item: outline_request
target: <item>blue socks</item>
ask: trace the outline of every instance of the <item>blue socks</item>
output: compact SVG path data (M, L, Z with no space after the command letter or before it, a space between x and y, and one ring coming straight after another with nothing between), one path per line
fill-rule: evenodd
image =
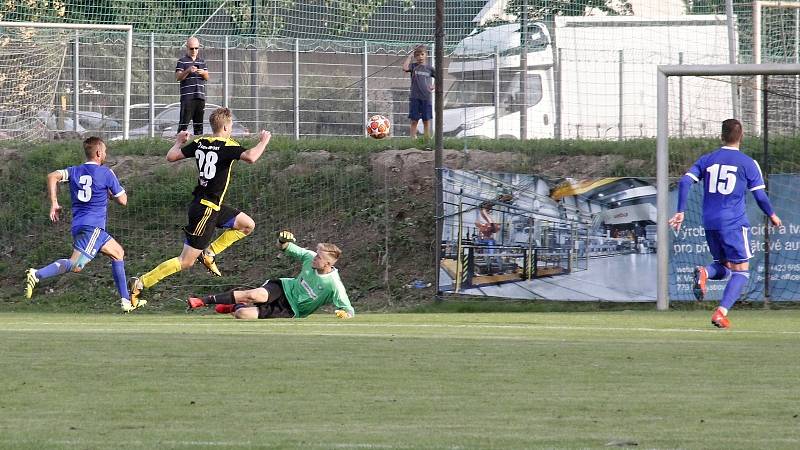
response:
M72 262L68 259L60 259L36 271L36 278L40 280L56 276L64 273L68 271L72 268Z
M722 299L720 302L720 306L728 310L730 310L741 295L749 279L749 271L731 271L731 277L724 290Z
M130 299L128 288L126 282L126 277L124 265L124 260L112 260L112 272L114 281L121 298Z
M727 278L731 271L726 267L718 262L713 262L712 264L705 267L708 275L708 279L715 280L721 280Z
M63 274L71 270L73 266L72 262L68 259L60 259L36 271L36 275L37 279L41 280ZM130 299L128 288L126 282L126 277L123 259L119 261L112 260L112 272L116 287L119 293L121 298Z

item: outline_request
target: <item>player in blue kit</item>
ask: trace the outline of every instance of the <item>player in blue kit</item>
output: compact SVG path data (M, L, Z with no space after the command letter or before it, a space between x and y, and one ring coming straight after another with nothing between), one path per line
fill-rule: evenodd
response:
M694 272L694 296L701 301L706 295L706 280L721 280L729 277L720 304L711 317L712 324L720 328L730 328L730 322L726 315L742 293L749 278L749 260L752 256L749 244L749 223L746 213L745 203L747 191L751 191L760 209L769 217L772 224L779 228L782 224L781 219L775 214L765 191L765 183L758 163L748 156L739 151L743 135L742 125L737 119L728 119L722 122L721 138L723 146L712 152L702 155L679 181L677 212L668 222L677 232L683 222L687 196L693 183L702 181L704 186L703 207L703 221L707 242L714 261L711 265L697 267Z
M69 271L78 272L100 252L110 257L112 261L112 274L121 299L121 306L124 312L129 312L144 304L145 302L131 303L126 281L124 265L124 251L120 244L106 232L107 207L109 198L113 198L116 203L125 206L127 202L127 195L113 171L104 165L107 155L105 142L97 137L90 137L82 143L87 162L78 166L72 166L49 173L47 177L47 186L51 203L50 218L53 222L58 222L61 208L57 200L58 182L69 183L72 211L71 231L73 238L73 252L69 259L60 259L38 270L28 269L26 276L25 297L31 299L34 288L39 281L60 275Z

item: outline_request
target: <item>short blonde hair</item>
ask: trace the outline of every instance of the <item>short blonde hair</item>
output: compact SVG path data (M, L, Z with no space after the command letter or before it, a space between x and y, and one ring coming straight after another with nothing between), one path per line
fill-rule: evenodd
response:
M209 121L213 131L216 133L222 130L222 129L226 123L232 122L232 113L230 109L224 107L220 107L213 111L209 118Z
M341 257L342 252L340 248L334 244L330 243L318 243L318 250L325 252L331 255L335 259L333 260L337 260Z

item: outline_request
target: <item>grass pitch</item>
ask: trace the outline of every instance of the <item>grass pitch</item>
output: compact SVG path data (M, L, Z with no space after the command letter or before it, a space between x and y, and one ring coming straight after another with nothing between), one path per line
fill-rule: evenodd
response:
M214 315L89 315L0 313L0 374L4 382L0 399L0 448L411 448L800 448L800 311L734 311L731 316L735 328L726 332L712 328L706 311L491 314L424 314L362 315L343 323L323 314L300 320L242 322Z

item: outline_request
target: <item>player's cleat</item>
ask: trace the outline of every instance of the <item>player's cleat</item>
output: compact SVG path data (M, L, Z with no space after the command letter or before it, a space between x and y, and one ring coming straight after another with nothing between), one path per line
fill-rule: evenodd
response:
M195 297L189 297L187 301L187 309L191 310L194 309L202 308L202 307L206 306L203 300L199 298Z
M139 299L135 305L129 300L124 298L120 300L122 312L129 313L147 304L147 301Z
M728 318L722 312L718 307L713 314L711 318L711 323L716 327L725 329L730 328L730 322Z
M237 305L231 304L216 304L215 309L216 313L223 314L227 314L231 313L235 311L235 306Z
M704 266L697 266L694 270L694 276L693 293L695 297L698 301L702 301L706 295L707 289L706 285L708 277L708 274Z
M139 299L139 295L140 296L143 289L143 285L141 281L138 277L131 277L128 281L128 288L130 296L130 301L132 306L134 310L135 309L146 304L146 301ZM144 304L141 303L144 302Z
M215 255L206 249L198 256L197 260L203 264L212 275L219 277L223 276L215 263Z
M25 298L30 299L32 296L33 290L35 286L39 281L35 274L36 274L36 270L30 267L26 272Z

